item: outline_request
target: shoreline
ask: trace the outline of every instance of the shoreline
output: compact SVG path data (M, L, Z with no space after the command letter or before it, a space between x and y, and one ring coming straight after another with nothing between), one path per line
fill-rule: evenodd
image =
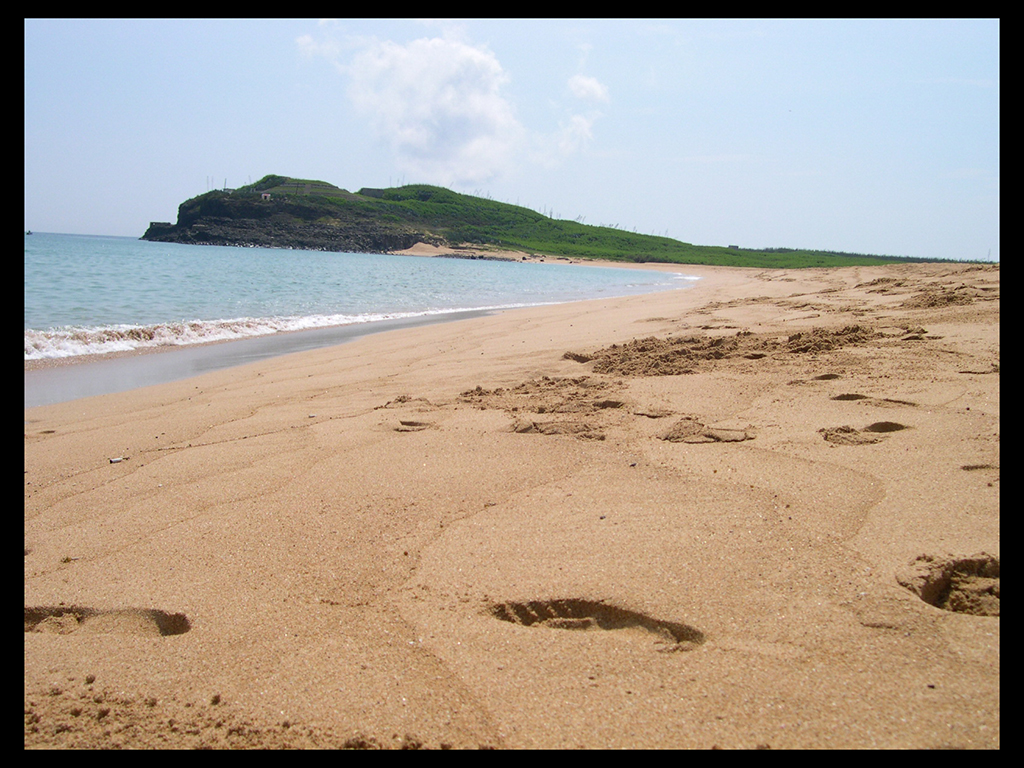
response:
M298 334L344 328L365 323L345 324L261 334L257 336L223 339L179 345L147 346L113 352L72 355L61 357L23 360L25 372L101 362L142 355L168 352L172 353L186 349L239 342L290 334ZM607 260L570 259L566 257L549 257L529 255L523 252L441 248L422 243L409 249L394 252L394 255L440 258L481 259L535 263L549 262L569 265L594 266L629 269L648 269L677 274L680 269L666 268L674 265L621 263ZM434 322L429 319L435 315L445 316L488 311L505 311L505 308L493 309L469 309L437 312L426 315L416 315L410 318L394 318L366 323L371 324L383 322L411 320L415 322L421 318L426 322Z
M25 408L77 400L82 398L128 391L190 378L209 371L223 370L264 360L347 343L362 337L403 328L407 329L439 323L456 322L486 315L498 310L465 310L461 311L282 332L240 339L220 340L179 346L151 347L105 354L81 355L49 361L25 361Z
M177 345L168 345L145 347L106 353L95 353L52 358L24 360L24 372L70 367L80 364L90 364L135 357L144 355L183 352L196 349L273 339L285 339L295 335L332 333L345 329L374 328L383 323L407 323L415 325L437 322L446 322L450 318L456 319L462 315L469 315L504 310L466 309L449 312L441 312L405 317L291 330L286 330L252 336L229 339L221 339ZM368 329L367 333L377 332Z
M522 309L383 333L128 392L25 410L24 708L26 748L1000 749L1001 736L999 580L1000 528L999 267L903 264L794 271L706 268L693 288ZM951 598L942 604L927 586L945 577Z
M516 262L566 264L631 269L642 269L675 273L691 268L706 268L702 265L694 265L659 262L632 262L607 259L560 256L496 248L468 247L460 247L456 248L436 246L420 242L408 249L391 252L397 255L440 258L491 259ZM757 269L727 267L726 269Z
M138 386L149 386L190 377L206 371L231 367L261 359L344 343L363 336L387 331L395 327L405 328L460 320L491 313L522 308L500 308L496 309L469 309L373 321L278 332L234 339L223 339L190 344L144 347L114 352L28 360L24 361L25 387L25 408L105 394L127 391ZM605 260L559 260L553 263L633 269L653 268L656 272L680 273L669 265L622 264ZM433 258L445 258L453 250L421 244L397 254ZM501 260L519 261L515 252L501 251ZM522 253L523 261L543 262L545 257L530 257ZM475 258L458 254L455 258ZM218 348L223 359L218 362ZM688 286L664 290L680 290Z

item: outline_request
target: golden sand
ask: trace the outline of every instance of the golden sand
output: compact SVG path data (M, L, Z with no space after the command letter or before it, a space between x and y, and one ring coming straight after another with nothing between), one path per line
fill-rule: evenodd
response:
M367 337L338 347L285 356L176 383L25 410L25 743L26 747L829 748L999 748L999 267L903 264L883 267L785 271L686 267L704 279L686 290L528 309Z

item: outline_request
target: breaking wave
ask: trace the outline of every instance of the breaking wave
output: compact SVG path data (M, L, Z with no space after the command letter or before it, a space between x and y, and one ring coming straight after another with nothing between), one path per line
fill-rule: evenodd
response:
M94 327L80 327L64 326L43 331L31 329L24 332L25 361L125 352L154 347L184 346L270 335L278 333L450 313L465 311L461 309L440 309L415 312L373 313L357 315L319 315L298 317L246 318L205 321L188 321L139 325L122 324ZM523 303L501 307L483 307L484 310L528 306Z
M355 254L151 243L130 238L37 233L26 238L24 324L25 362L113 354L155 348L173 348L322 328L478 310L494 310L645 293L681 287L695 277L672 272L614 269L576 265L424 258L394 254Z

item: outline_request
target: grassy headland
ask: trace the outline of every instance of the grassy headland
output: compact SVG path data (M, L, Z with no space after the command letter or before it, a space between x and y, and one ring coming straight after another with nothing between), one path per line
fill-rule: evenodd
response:
M154 222L142 239L182 242L339 250L381 251L400 250L420 241L438 245L488 247L547 255L635 262L650 262L772 268L784 268L876 265L894 262L920 262L928 259L783 248L757 249L695 245L667 237L634 233L611 227L587 225L576 221L555 219L525 207L458 193L442 187L416 184L384 189L363 188L353 193L322 181L268 175L256 182L232 191L215 190L188 200L180 205L177 224Z

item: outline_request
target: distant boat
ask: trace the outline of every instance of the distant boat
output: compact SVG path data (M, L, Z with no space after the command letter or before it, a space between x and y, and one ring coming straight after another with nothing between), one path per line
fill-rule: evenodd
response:
M27 235L31 235L33 234L31 230L27 230L25 234Z

